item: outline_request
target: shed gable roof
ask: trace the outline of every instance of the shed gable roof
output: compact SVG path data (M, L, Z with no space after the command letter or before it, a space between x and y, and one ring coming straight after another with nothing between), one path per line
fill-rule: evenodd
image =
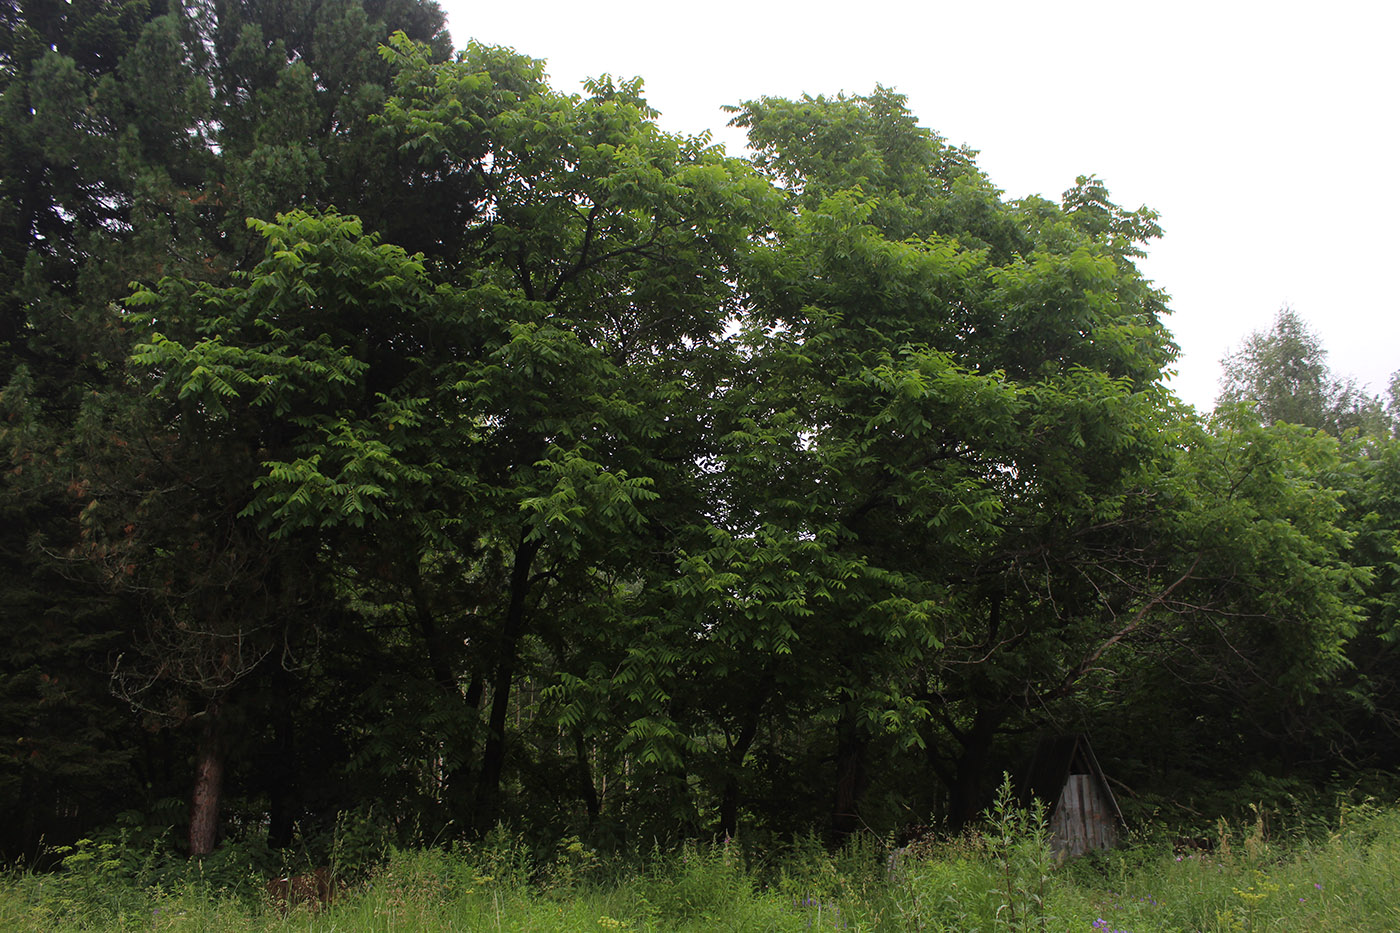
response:
M1022 804L1028 806L1033 798L1040 798L1047 805L1047 817L1052 817L1060 799L1062 790L1071 774L1091 774L1097 788L1110 807L1119 824L1125 823L1118 805L1086 736L1077 734L1043 738L1037 745L1035 753L1021 785L1020 798Z

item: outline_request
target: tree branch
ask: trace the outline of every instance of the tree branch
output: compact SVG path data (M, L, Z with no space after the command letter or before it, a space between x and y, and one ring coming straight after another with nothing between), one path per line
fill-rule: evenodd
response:
M1127 625L1117 631L1092 652L1072 671L1065 678L1051 696L1064 696L1071 692L1073 685L1089 671L1106 652L1138 628L1150 610L1163 602L1182 584L1191 578L1203 558L1203 554L1198 554L1186 571L1163 590L1139 608Z

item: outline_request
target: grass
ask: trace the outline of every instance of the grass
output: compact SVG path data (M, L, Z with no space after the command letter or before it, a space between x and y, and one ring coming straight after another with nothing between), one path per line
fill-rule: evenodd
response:
M995 813L986 833L925 845L890 869L884 846L867 837L832 855L811 839L798 839L783 852L745 855L737 845L693 846L624 863L601 858L575 840L565 841L550 858L538 859L504 834L475 846L422 850L389 850L386 861L323 909L279 909L265 894L262 875L194 865L164 862L114 843L84 843L64 852L62 870L45 873L17 870L0 879L0 930L315 931L319 933L373 931L569 931L946 931L991 933L1000 930L1148 933L1329 930L1400 931L1400 901L1392 892L1400 870L1400 808L1353 810L1328 830L1282 838L1266 836L1262 821L1242 826L1219 825L1212 850L1175 853L1167 843L1140 841L1053 869L1033 822L1014 812Z

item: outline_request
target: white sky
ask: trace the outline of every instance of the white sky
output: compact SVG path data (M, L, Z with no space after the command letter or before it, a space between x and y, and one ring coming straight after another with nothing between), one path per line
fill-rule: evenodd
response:
M923 125L980 151L979 164L1010 198L1036 193L1056 199L1081 174L1098 174L1121 205L1158 209L1165 233L1141 268L1172 296L1169 325L1182 349L1173 385L1185 400L1208 410L1218 389L1219 361L1251 331L1267 329L1280 306L1288 302L1321 334L1332 368L1383 393L1390 373L1400 368L1400 260L1400 159L1400 4L1393 0L1312 2L1021 0L810 2L668 2L545 0L514 4L442 0L457 46L472 38L545 59L553 87L574 92L589 75L641 76L664 128L692 134L709 128L737 155L743 136L726 126L720 106L758 97L869 92L877 82L903 92Z

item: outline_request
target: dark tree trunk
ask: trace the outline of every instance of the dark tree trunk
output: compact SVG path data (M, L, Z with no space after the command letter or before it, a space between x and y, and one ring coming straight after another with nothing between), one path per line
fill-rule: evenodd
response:
M740 781L744 761L756 737L767 693L768 675L765 674L759 695L746 711L741 730L729 752L728 767L721 796L718 833L722 838L731 838L737 835L737 823L740 794Z
M469 715L479 707L483 687L480 675L474 672L467 691L463 694L458 678L458 669L448 634L440 627L416 561L407 571L415 619L424 642L428 671L448 702L463 702L463 715ZM442 792L444 801L457 819L471 818L472 794L472 770L468 764L472 759L472 749L467 738L468 747L456 750L448 757L463 762L452 768L444 775Z
M217 839L220 800L223 786L225 758L219 702L215 701L206 709L196 756L195 779L191 802L189 833L189 848L191 857L201 857L212 853Z
M465 746L461 751L461 763L452 768L445 776L443 794L454 821L460 826L471 828L474 817L476 778L477 774L472 765L474 761L475 734L463 738ZM480 672L473 672L466 691L462 696L463 714L473 720L480 708L484 692L484 679Z
M840 842L857 832L861 825L859 806L868 782L865 765L868 740L859 730L853 708L847 708L838 724L838 742L836 758L836 778L831 823L834 840Z
M295 685L292 675L281 664L277 664L273 675L274 693L274 706L272 713L274 731L273 758L269 772L269 799L270 803L268 845L272 848L286 848L292 844L299 807L297 803L299 796L296 750L294 704Z
M577 763L578 787L587 811L589 823L594 824L600 814L601 804L596 787L593 781L587 755L587 749L581 733L575 732L574 741Z
M531 567L540 547L540 542L522 542L517 548L511 573L509 603L501 638L492 694L487 738L483 750L475 813L472 821L474 832L485 832L497 821L499 814L500 781L506 752L505 731L512 683L515 673L518 645L524 626Z
M953 832L960 831L977 817L987 800L986 771L997 730L1003 719L1003 713L981 706L974 716L972 727L957 737L964 750L956 764L949 790L948 825Z
M415 565L409 570L410 586L416 620L424 640L429 668L435 681L444 691L460 696L460 690L453 670L446 637L438 625L430 604L426 590L423 584L419 568Z
M470 709L475 710L479 709L484 691L484 680L479 672L474 672L468 686L465 696L466 706Z
M746 723L746 731L739 737L730 759L730 764L721 799L718 833L722 838L732 838L737 835L737 824L740 795L740 776L743 760L752 744L756 732L757 716L755 716L750 729Z

